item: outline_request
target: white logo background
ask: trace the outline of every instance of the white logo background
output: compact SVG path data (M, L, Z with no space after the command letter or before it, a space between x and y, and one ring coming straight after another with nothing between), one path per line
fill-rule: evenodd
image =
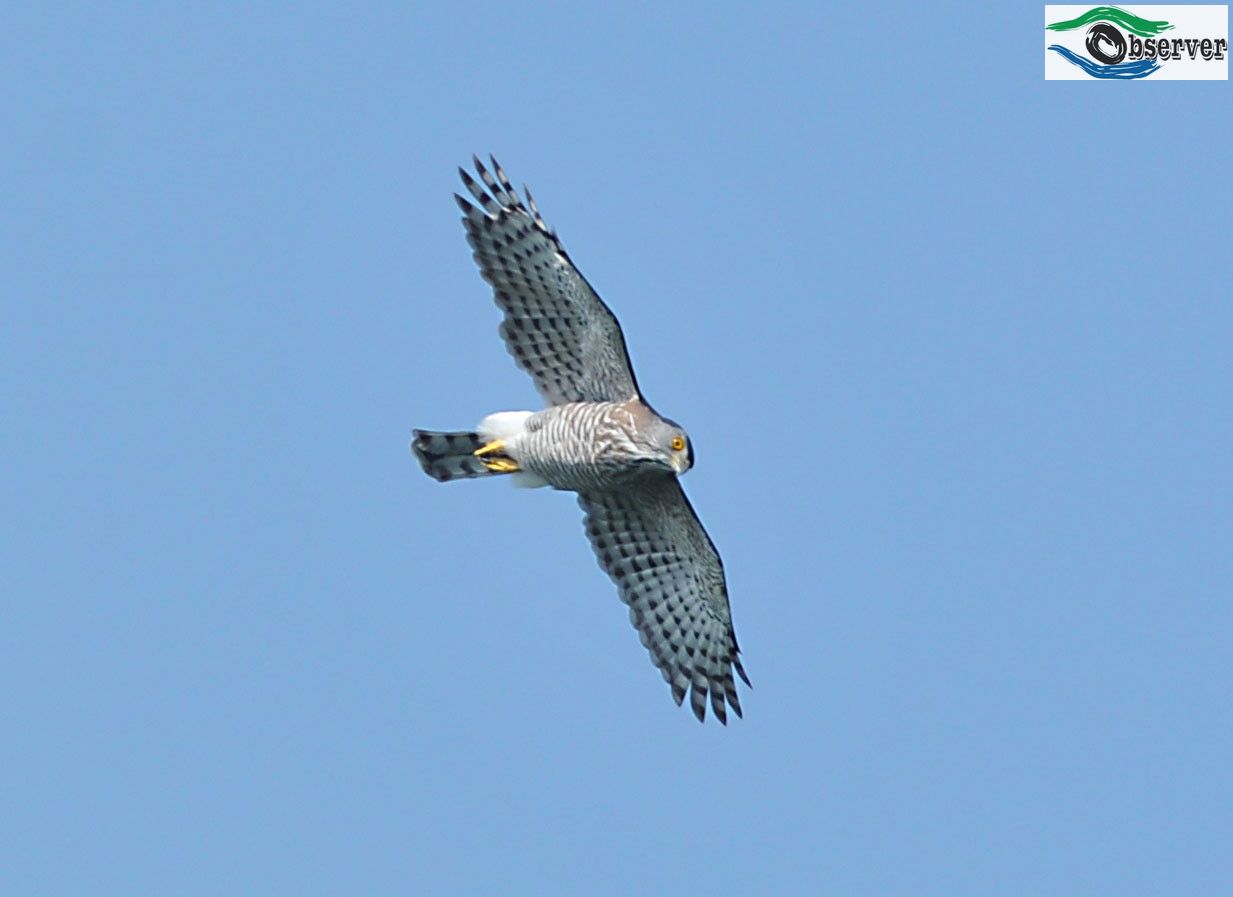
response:
M1223 38L1228 41L1228 5L1139 6L1140 5L1118 7L1143 19L1169 22L1173 27L1157 36L1163 39L1180 39ZM1094 81L1107 80L1094 77L1047 47L1055 44L1065 47L1080 57L1092 59L1084 46L1090 24L1070 31L1044 31L1046 80L1081 80ZM1162 61L1158 70L1141 80L1228 80L1228 53L1226 49L1224 61L1185 58ZM1097 5L1114 5L1094 3L1090 5L1045 5L1045 25L1075 19ZM1129 40L1130 35L1115 24Z

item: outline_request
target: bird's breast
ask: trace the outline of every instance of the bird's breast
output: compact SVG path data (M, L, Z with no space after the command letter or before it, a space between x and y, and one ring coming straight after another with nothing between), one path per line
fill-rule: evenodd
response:
M517 448L517 460L523 468L541 476L554 488L572 491L580 491L609 488L619 483L633 463L637 453L630 429L632 422L625 408L614 403L571 403L546 409L533 415Z

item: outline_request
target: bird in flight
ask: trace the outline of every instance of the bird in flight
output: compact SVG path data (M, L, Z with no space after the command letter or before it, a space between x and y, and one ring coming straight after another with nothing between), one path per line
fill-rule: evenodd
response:
M527 188L525 205L494 158L490 169L474 157L477 179L460 167L460 177L475 203L456 194L469 246L505 317L498 329L517 365L529 374L547 406L539 411L500 411L484 417L473 432L413 431L412 449L426 473L437 481L508 475L516 485L576 492L585 516L585 528L600 565L615 583L643 643L679 706L688 693L693 714L703 722L708 702L716 719L726 724L728 707L742 715L732 670L749 685L734 634L721 559L677 480L695 463L691 441L680 425L656 412L640 393L617 318L570 260L555 232L548 228Z

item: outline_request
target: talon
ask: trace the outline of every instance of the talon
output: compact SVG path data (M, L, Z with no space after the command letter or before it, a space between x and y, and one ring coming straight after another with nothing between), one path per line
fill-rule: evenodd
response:
M515 472L520 469L516 461L507 457L500 457L496 458L486 458L480 459L488 470L498 473L506 473Z
M504 454L504 441L499 439L490 442L473 452L474 456L478 457L488 470L498 473L517 472L520 468L516 461Z
M481 457L502 451L504 447L504 441L499 439L490 442L473 452L474 456Z

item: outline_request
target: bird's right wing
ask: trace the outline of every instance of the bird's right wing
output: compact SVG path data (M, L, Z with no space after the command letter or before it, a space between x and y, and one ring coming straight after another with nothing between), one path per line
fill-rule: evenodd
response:
M654 663L669 684L678 706L689 691L692 710L700 721L704 720L708 694L714 717L726 724L726 704L740 717L741 711L732 669L748 684L732 625L722 562L675 476L667 475L655 482L620 492L580 493L579 502L586 514L585 527L601 566L617 584L621 600L630 607L630 617Z
M531 376L538 391L550 406L573 402L626 401L639 394L619 322L574 265L554 233L546 225L526 188L527 208L494 158L492 174L476 157L474 164L483 186L460 167L461 178L481 209L456 194L468 239L484 279L493 286L496 303L506 314L499 331L519 366Z

